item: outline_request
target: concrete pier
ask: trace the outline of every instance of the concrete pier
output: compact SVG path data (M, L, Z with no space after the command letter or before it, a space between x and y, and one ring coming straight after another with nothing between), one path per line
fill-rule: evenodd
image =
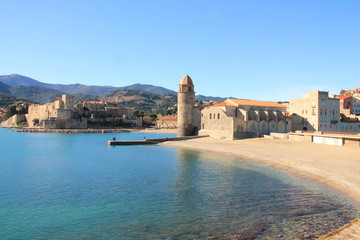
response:
M203 135L205 136L187 136L181 137L163 138L150 139L140 140L132 140L114 141L108 141L108 145L114 146L115 145L142 145L157 144L162 142L171 141L179 141L197 138L208 137L208 135Z

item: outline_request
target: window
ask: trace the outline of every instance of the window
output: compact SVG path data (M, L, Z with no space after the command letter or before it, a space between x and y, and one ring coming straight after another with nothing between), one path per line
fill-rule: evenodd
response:
M322 103L322 106L326 105L325 104L324 100Z
M202 125L202 129L206 128L204 126L204 122Z
M332 106L335 106L335 101L332 101Z
M220 119L220 113L218 113L218 119Z
M325 115L327 115L327 109L323 110L325 111Z
M210 112L210 119L212 119L212 114Z
M320 109L320 115L322 115L322 109Z
M324 118L320 117L319 121L323 121L323 119Z

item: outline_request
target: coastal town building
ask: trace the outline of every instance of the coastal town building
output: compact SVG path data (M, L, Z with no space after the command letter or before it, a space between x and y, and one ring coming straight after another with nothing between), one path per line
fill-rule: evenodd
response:
M268 134L271 132L286 133L291 127L290 118L286 118L286 106L272 102L232 99L228 99L223 102L209 106L203 109L195 107L195 98L194 85L192 79L187 75L180 80L178 95L178 114L177 118L178 126L178 136L204 135L208 135L212 137L224 139L232 139L256 136L262 134Z
M289 114L292 119L292 125L291 130L294 131L299 130L312 131L335 132L360 132L360 122L354 121L346 121L346 119L341 119L340 115L341 111L339 98L331 98L327 91L312 91L305 93L301 99L291 99L288 109ZM344 101L347 107L348 102L345 97Z
M334 95L334 98L336 98L340 100L340 113L341 113L348 117L353 117L350 115L354 115L356 116L360 115L360 97L356 97L347 95Z
M348 90L342 90L340 93L340 95L351 96L360 97L360 88L356 88L358 89Z
M272 132L281 133L285 133L290 130L291 122L290 118L286 118L286 107L278 103L274 102L233 99L228 99L223 102L204 108L201 112L201 126L200 135L208 135L212 137L224 139L233 139L250 137L254 137L258 135L269 134Z
M158 116L158 118L155 125L157 128L170 129L176 129L178 127L177 116L171 115L169 116Z
M83 101L82 106L87 116L93 119L96 118L110 118L121 117L125 119L126 118L132 118L134 114L134 110L133 108L125 107L119 107L117 103L113 103L104 101Z
M33 104L29 105L28 114L25 115L29 127L38 127L48 129L65 129L63 128L72 129L78 129L87 128L87 121L84 117L83 119L81 109L74 109L74 96L65 94L60 98L56 98L54 102L40 105L41 104Z

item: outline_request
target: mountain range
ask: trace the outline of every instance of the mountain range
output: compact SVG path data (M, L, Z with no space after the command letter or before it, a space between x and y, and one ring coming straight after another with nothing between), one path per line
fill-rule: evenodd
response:
M136 90L146 91L161 95L176 94L176 92L162 87L145 84L139 84L139 83L127 86L122 87L104 86L92 86L80 84L79 83L73 84L53 84L41 82L31 78L24 76L16 74L9 75L4 75L0 76L0 81L10 86L34 86L48 88L57 90L64 93L73 94L79 94L77 93L99 96L121 90L131 89Z
M102 100L121 102L126 105L135 107L142 106L148 109L157 105L166 107L167 105L176 103L176 92L172 90L163 87L139 83L123 87L105 86L91 86L80 84L53 84L41 82L28 77L16 74L9 75L4 75L0 76L0 94L15 96L16 98L25 99L42 104L45 103L52 102L55 98L60 96L65 93L74 95L76 101L92 100L96 101L101 99ZM222 101L226 99L224 98L199 95L195 97L198 100L213 100ZM115 98L112 96L118 96Z

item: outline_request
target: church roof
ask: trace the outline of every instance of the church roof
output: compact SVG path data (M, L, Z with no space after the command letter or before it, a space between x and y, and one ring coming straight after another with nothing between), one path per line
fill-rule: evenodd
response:
M187 85L193 85L193 81L192 80L190 77L191 76L186 75L181 79L180 84Z
M238 106L242 105L247 106L253 106L268 107L285 108L287 107L283 105L276 102L264 101L247 100L237 99L227 99L226 102L232 103L237 105Z
M208 106L211 107L217 107L232 106L238 106L236 105L231 103L225 102L221 102L213 105Z

